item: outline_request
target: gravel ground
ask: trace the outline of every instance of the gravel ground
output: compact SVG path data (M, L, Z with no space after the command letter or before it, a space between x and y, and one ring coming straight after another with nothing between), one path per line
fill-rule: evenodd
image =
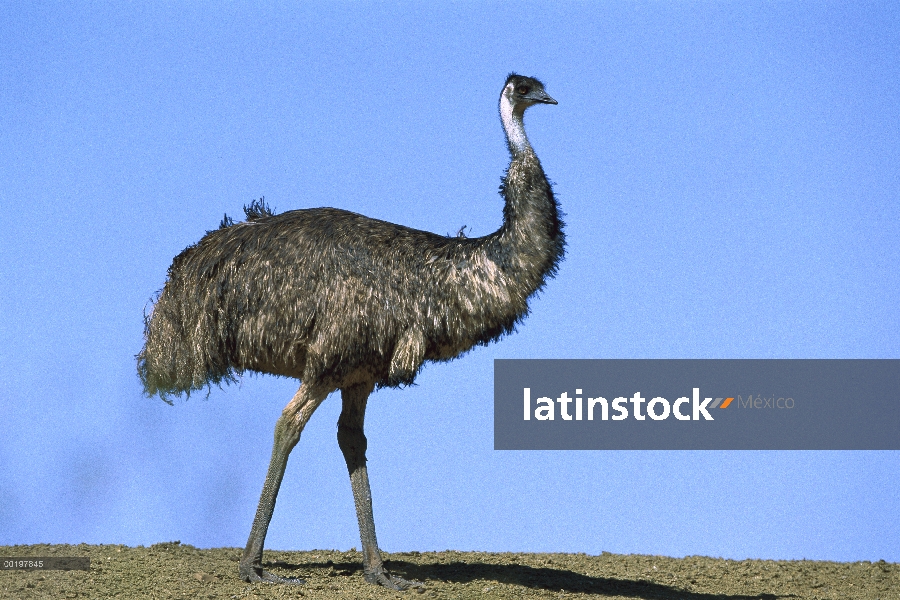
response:
M90 571L42 571L0 570L0 598L22 600L37 598L205 599L364 598L582 598L663 600L667 599L702 600L851 599L900 600L900 564L881 561L845 563L817 561L728 560L695 556L681 559L647 555L490 553L445 551L384 554L391 573L424 583L424 587L400 593L367 584L361 577L360 552L316 551L294 552L265 551L264 562L276 574L304 577L307 584L300 586L243 583L237 576L240 548L200 549L174 542L144 547L108 545L60 545L0 546L0 557L90 557Z

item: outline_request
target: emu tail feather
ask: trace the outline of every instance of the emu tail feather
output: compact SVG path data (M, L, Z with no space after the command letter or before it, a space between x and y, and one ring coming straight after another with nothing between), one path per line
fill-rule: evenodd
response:
M185 311L185 304L191 300L176 292L179 282L170 280L156 302L150 315L145 315L144 347L137 356L137 370L147 396L159 395L161 399L172 405L169 395L180 396L183 392L189 397L191 392L215 384L235 382L236 378L232 368L218 346L217 340L221 339L210 326L210 321L201 319L189 332L185 326L186 313L196 317L197 311Z

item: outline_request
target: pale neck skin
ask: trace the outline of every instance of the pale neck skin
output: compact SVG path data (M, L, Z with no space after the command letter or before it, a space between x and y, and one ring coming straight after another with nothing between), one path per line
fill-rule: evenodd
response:
M506 133L511 154L515 157L531 148L524 129L523 118L524 111L530 105L526 103L521 103L514 104L512 98L514 91L514 86L511 81L504 89L500 98L500 113L502 122Z

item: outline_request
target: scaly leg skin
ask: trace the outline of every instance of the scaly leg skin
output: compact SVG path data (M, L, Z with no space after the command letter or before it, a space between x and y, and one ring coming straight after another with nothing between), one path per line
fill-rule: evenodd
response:
M366 401L374 386L373 384L361 384L351 387L342 389L342 411L338 423L338 442L345 459L350 477L359 526L363 553L363 568L365 581L395 590L402 590L425 587L421 582L409 581L391 575L385 570L376 539L370 489L367 473L365 453L368 444L363 430Z
M297 443L304 427L310 416L327 395L328 391L314 390L303 384L285 409L276 423L272 456L249 538L239 565L239 574L242 581L293 584L304 584L304 579L280 577L262 569L262 558L264 542L269 524L273 513L276 499L283 477L290 452Z

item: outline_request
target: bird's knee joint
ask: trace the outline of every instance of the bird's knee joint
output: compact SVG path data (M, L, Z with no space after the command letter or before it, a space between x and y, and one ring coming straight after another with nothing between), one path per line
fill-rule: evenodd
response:
M284 416L281 416L276 423L275 432L275 444L279 447L288 449L292 449L298 442L301 434L301 428L295 419Z
M357 448L365 452L367 445L367 441L366 437L361 429L344 425L339 425L337 435L339 445L343 451L343 448Z
M365 455L367 447L367 440L362 429L339 424L337 436L339 446L348 463L348 466L365 463Z

